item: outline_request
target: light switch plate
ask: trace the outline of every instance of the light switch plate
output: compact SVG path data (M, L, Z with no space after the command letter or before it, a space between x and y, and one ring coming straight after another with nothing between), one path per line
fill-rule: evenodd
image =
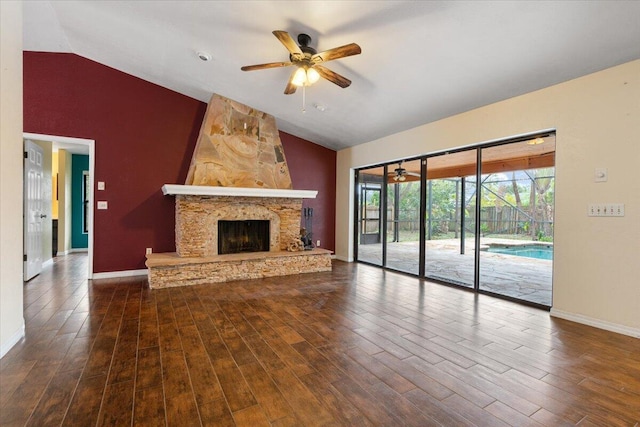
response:
M104 210L108 209L108 202L106 201L98 201L97 204L97 209L100 210Z
M97 184L97 189L100 190L105 190L105 182L101 181L98 181Z
M602 203L598 204L589 204L588 209L587 215L594 217L625 217L625 205L621 203Z

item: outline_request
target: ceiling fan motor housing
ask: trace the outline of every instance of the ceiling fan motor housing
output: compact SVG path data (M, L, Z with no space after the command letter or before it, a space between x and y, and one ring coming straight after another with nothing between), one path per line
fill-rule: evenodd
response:
M317 50L309 45L312 39L309 35L302 33L298 35L298 42L300 49L304 54L304 60L310 60L311 56L315 55L317 52ZM295 62L293 55L290 55L290 61Z

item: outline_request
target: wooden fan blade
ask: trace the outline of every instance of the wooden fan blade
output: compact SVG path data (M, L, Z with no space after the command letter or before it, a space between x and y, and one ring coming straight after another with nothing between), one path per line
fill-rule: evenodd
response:
M285 31L276 30L272 32L285 47L289 51L292 56L297 59L301 59L304 55L302 51L298 45L292 37Z
M328 69L328 68L318 65L312 67L319 73L321 77L343 88L350 86L351 82L350 80L343 76Z
M251 71L265 69L284 67L289 66L294 64L291 62L274 62L272 63L259 64L240 67L242 71Z
M311 61L316 63L321 62L325 62L341 58L361 54L361 49L359 45L355 43L351 43L346 45L324 51L316 54L311 57Z
M296 68L292 73L290 77L284 92L287 95L292 94L296 92L297 86L293 84L294 75L297 70Z

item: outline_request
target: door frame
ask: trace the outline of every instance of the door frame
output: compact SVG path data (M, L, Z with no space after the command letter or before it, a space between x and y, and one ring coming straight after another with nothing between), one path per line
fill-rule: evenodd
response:
M361 206L362 210L361 215L361 221L360 240L361 244L377 244L382 242L381 238L382 232L382 188L367 188L365 182L365 186L362 190L362 197ZM367 196L366 192L378 192L378 198L379 202L378 211L378 216L377 220L378 224L378 233L366 233L367 225L369 221L376 221L376 218L367 218L367 205L366 204Z
M73 144L87 147L89 151L89 180L90 186L89 203L90 207L88 214L88 279L92 279L93 273L94 233L95 185L94 186L95 172L95 140L89 139L50 135L31 133L24 132L23 139L27 139L52 142L56 142L66 144Z

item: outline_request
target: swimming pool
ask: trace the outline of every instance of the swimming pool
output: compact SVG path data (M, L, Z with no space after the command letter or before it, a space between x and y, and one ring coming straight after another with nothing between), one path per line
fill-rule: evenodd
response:
M553 246L535 245L518 245L516 246L492 246L487 249L488 252L533 258L545 260L553 260Z

